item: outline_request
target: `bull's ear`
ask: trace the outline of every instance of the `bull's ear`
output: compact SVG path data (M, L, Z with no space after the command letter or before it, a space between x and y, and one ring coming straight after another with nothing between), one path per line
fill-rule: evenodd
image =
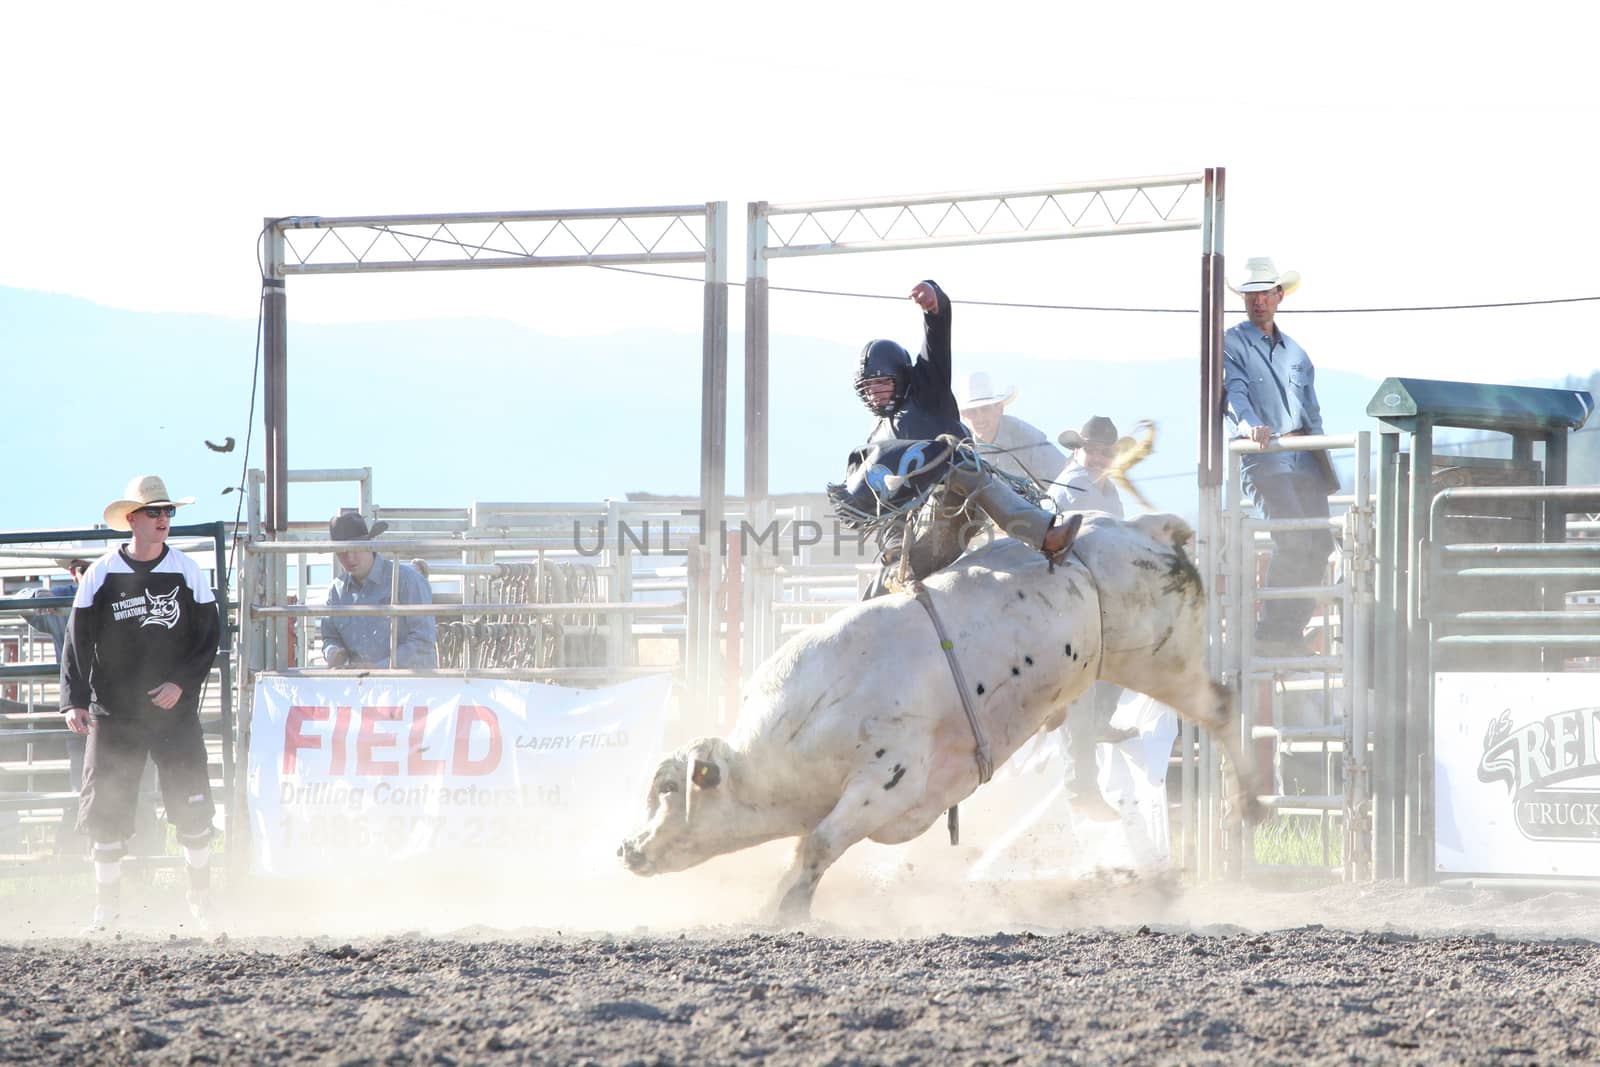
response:
M721 771L717 764L697 759L694 763L691 779L696 786L709 789L718 786L721 780Z

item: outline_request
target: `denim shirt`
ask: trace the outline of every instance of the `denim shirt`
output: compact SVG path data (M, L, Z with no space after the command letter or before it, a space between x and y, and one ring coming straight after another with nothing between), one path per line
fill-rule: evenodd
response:
M1314 368L1306 351L1280 329L1276 331L1276 341L1247 320L1224 332L1225 425L1230 439L1246 435L1245 426L1269 426L1278 436L1295 430L1309 434L1323 434L1323 425L1314 387ZM1268 473L1288 472L1295 464L1294 453L1247 453L1242 457L1245 469Z
M351 574L342 572L329 586L328 605L389 605L392 567L399 567L398 602L402 604L432 604L431 588L420 573L408 564L391 562L380 555L376 557L365 581L357 582ZM326 616L320 624L325 656L331 647L343 647L349 654L349 667L389 668L390 625L393 619L351 616ZM396 666L402 668L431 668L437 666L436 623L432 615L398 617L399 629Z
M51 638L58 663L61 659L63 643L68 624L68 608L48 609L26 616L28 626L38 632L46 634ZM78 589L75 584L59 585L46 589L34 590L27 595L31 598L73 597Z

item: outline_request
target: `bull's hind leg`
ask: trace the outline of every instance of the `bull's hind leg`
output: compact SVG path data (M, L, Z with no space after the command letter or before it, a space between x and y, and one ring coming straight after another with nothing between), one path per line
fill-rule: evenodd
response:
M1238 717L1232 691L1207 676L1196 667L1174 680L1176 684L1160 684L1149 695L1173 708L1182 717L1199 725L1222 747L1234 778L1233 805L1247 822L1254 823L1264 816L1266 810L1259 799L1260 787L1254 762L1241 742Z
M909 776L903 763L888 769L888 779L881 767L860 773L848 784L835 808L809 833L799 839L791 865L780 883L775 903L776 920L785 925L800 922L809 917L813 898L821 877L851 846L867 838L887 821L897 820L908 812L915 801L912 784L900 780Z

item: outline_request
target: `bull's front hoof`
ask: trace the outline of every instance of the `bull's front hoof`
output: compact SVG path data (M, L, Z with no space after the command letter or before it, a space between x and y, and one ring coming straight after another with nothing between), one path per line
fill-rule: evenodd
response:
M653 873L653 867L640 849L628 842L624 842L618 849L616 854L621 860L624 867L631 872L643 876L647 876Z
M1253 793L1247 793L1235 798L1235 807L1245 824L1254 826L1264 821L1269 814L1266 805Z
M775 925L782 927L790 927L802 925L810 920L811 894L799 885L788 890L779 901L773 911Z

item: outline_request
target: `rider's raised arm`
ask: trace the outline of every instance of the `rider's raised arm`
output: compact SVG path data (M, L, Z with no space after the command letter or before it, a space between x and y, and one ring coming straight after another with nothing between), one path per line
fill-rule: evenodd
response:
M924 280L913 289L911 296L924 310L924 342L918 359L933 386L942 394L950 391L952 382L951 311L950 300L933 280Z

